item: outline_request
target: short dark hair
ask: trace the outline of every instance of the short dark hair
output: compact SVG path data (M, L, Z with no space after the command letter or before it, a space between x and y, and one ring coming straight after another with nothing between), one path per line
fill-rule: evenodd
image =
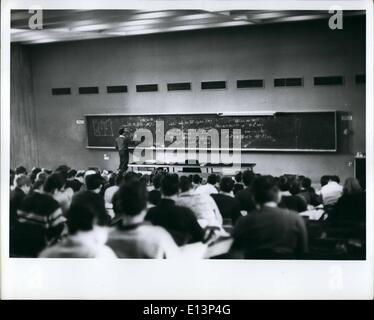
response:
M233 190L234 184L234 180L230 177L223 177L220 182L220 190L224 192L231 192Z
M290 187L290 185L289 180L287 176L281 176L280 178L279 176L278 186L281 191L289 191Z
M254 173L250 170L245 170L242 175L242 179L245 186L250 187L253 182L255 177Z
M192 188L192 184L190 180L187 176L181 176L179 180L179 186L181 190L181 192L185 192L191 189Z
M214 185L218 182L218 176L215 174L210 174L207 179L207 183Z
M202 180L202 179L199 174L194 174L192 178L192 182L196 184L200 184Z
M275 183L274 178L270 176L263 176L256 178L254 182L253 183L253 191L254 197L256 202L261 205L267 202L274 201L274 192L277 191L277 187Z
M87 176L86 175L85 182L87 189L91 191L97 189L104 184L104 180L101 176L101 175L97 173L98 174L91 174Z
M241 171L240 171L236 173L235 176L235 180L238 184L239 183L242 181L242 175L243 175Z
M17 175L22 174L27 174L27 169L23 166L18 166L15 170L15 174Z
M331 175L330 180L334 181L338 183L340 183L340 177L336 175L333 176L332 177Z
M237 183L235 185L234 183L233 190L234 195L235 195L240 191L244 189L244 188L243 184Z
M70 169L67 173L67 178L74 178L76 176L77 172L78 171L74 169Z
M301 186L300 182L296 179L294 180L290 183L289 191L292 195L296 195L300 193L301 191Z
M52 174L47 177L44 183L43 190L48 193L52 193L56 190L60 190L63 188L64 184L65 183L63 178L60 173L57 172Z
M124 178L123 179L124 183L130 183L134 181L138 181L140 178L140 176L136 173L132 171L130 171L124 174Z
M304 189L308 189L311 188L312 183L310 178L306 177L302 180L302 186Z
M123 129L125 128L120 128L118 132L120 134L118 135L123 135L125 130Z
M16 179L16 185L19 189L20 188L26 185L27 186L31 186L31 179L27 176L23 174L21 175L19 175Z
M163 176L161 173L157 173L153 176L152 181L153 185L155 189L159 189L161 186L162 175Z
M161 191L163 195L168 196L172 196L177 194L179 189L179 178L177 174L172 174L168 173L164 175L161 181Z
M329 176L325 175L321 177L320 182L321 186L322 186L326 185L329 181L330 180Z
M128 183L124 183L114 195L112 200L114 212L118 215L122 215L123 214L131 216L135 216L139 214L146 208L147 204L147 192L146 187L144 183L140 181L132 181Z
M67 213L67 222L69 233L73 234L79 231L87 231L92 230L95 225L104 226L109 224L110 218L106 212L104 200L100 195L93 193L89 191L85 191L78 193L74 196L70 207Z

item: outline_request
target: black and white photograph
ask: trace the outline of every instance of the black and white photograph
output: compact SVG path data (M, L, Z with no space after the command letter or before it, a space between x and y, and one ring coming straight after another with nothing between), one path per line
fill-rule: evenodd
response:
M279 6L263 2L200 1L195 5L173 5L174 1L147 5L97 3L55 6L52 2L6 1L2 4L1 215L2 278L17 277L17 271L26 268L31 280L22 286L21 280L4 280L4 296L47 298L48 287L63 279L47 280L68 265L67 283L88 281L80 272L99 272L103 267L137 270L135 277L156 277L161 268L165 277L183 278L181 270L190 270L183 284L200 273L208 273L206 282L191 281L182 289L175 283L175 297L220 298L219 284L223 287L222 297L254 298L267 296L275 298L302 298L302 280L330 289L309 290L305 296L372 298L373 154L372 107L372 3L368 1L321 1L320 7L313 7L310 1L279 1ZM101 286L88 284L83 290L50 290L51 298L106 298L107 288L96 294ZM119 282L116 286L114 278L100 280L114 286L110 297L130 298L129 287L120 287L130 275L115 274ZM161 298L172 298L171 280L165 282ZM262 273L275 277L267 287L261 284ZM209 283L215 279L220 281L210 295ZM154 287L143 294L148 297L159 290ZM316 281L317 267L324 274ZM248 287L247 271L254 279ZM142 296L140 289L133 292L136 297ZM228 273L238 278L231 281Z

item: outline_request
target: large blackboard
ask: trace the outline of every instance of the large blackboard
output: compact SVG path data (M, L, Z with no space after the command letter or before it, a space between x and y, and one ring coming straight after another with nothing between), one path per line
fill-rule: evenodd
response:
M169 129L177 128L182 130L186 137L186 147L188 147L187 133L189 129L202 130L217 129L219 133L223 129L230 129L230 147L232 147L232 129L241 129L241 150L246 151L305 151L332 152L337 150L336 123L336 112L331 111L323 112L282 112L265 115L242 115L202 114L176 114L140 115L86 115L88 142L88 148L112 148L120 127L126 127L128 137L133 137L135 132L140 129L150 130L155 140L156 130L156 121L163 121L165 134ZM164 147L168 147L172 142L165 141ZM208 138L208 148L212 147Z

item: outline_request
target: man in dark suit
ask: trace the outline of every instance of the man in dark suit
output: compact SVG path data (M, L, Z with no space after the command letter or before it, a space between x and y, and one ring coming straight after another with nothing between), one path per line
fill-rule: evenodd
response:
M165 228L172 236L178 246L184 245L190 243L199 242L204 240L205 231L200 226L193 212L188 208L176 205L175 201L177 197L179 189L179 179L177 174L167 174L161 178L161 190L162 198L157 205L149 210L146 216L146 219L154 224Z
M223 177L220 182L220 192L217 194L212 194L211 196L215 201L219 209L223 219L230 219L232 224L234 225L239 217L241 217L240 208L240 204L239 200L234 197L232 193L233 188L235 183L233 179L229 177Z
M125 135L125 129L122 127L119 131L119 135L115 140L115 147L119 154L120 161L119 168L117 168L121 171L126 171L128 167L129 157L129 147L130 143L129 139Z
M236 257L258 259L286 259L301 258L307 250L307 230L303 218L299 216L296 212L285 209L278 208L277 204L280 200L278 188L273 178L269 176L263 176L255 179L252 188L256 202L259 206L259 209L253 211L246 216L239 219L232 233L234 240L231 250L232 255Z
M242 179L245 186L245 188L237 192L235 196L239 201L240 203L240 210L247 211L248 213L255 209L256 207L253 198L253 194L251 188L252 182L254 181L255 177L254 173L249 170L245 170L242 176Z

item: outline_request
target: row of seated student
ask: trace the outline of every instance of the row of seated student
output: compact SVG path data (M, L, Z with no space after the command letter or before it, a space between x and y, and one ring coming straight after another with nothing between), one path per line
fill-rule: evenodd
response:
M305 220L299 213L315 207L324 208L328 213L326 221L327 225L350 228L365 225L365 193L355 178L348 178L342 187L337 176L322 176L320 191L315 191L309 178L302 176L288 176L274 177L246 171L237 173L234 178L210 174L205 184L199 174L184 176L155 171L150 175L143 175L134 172L78 171L63 165L53 171L35 168L28 174L26 168L20 167L10 171L10 251L11 257L114 258L169 258L182 257L183 247L194 242L210 246L223 238L232 237L233 242L227 258L257 258L286 259L303 258L308 251L308 233Z

